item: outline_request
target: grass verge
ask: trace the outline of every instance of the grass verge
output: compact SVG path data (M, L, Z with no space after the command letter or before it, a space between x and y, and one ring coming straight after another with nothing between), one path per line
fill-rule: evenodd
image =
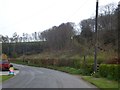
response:
M111 90L118 90L118 88L119 86L117 85L120 85L120 83L118 84L118 82L117 81L109 80L105 78L97 78L90 76L82 76L83 79L93 84L102 90L110 89Z
M77 75L81 73L80 70L81 69L78 69L70 67L62 67L52 66L48 66L45 68L48 68L61 71L64 72L71 74L73 74Z
M3 82L13 77L13 75L8 75L10 76L6 75L0 75L0 82Z

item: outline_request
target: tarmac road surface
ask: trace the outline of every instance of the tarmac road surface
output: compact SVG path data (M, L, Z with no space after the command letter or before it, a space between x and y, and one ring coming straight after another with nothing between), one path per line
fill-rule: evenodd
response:
M69 74L62 72L54 70L43 68L34 67L23 65L13 64L14 66L15 67L19 69L19 73L12 78L2 83L2 88L96 88L96 87L86 82L79 78Z

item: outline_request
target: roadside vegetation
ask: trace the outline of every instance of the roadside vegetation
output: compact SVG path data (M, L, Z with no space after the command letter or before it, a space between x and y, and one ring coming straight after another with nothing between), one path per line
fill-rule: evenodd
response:
M13 75L0 75L0 83L5 81L13 77Z
M118 90L118 88L120 84L119 82L118 84L118 82L113 80L109 80L105 78L97 78L90 76L82 76L83 79L91 83L96 86L102 90L107 90L105 89L112 90Z

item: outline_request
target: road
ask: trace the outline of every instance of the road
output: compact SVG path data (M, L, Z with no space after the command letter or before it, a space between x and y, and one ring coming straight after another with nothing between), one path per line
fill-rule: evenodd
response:
M92 85L88 83L87 83L81 79L75 76L62 72L54 70L43 68L34 67L22 65L14 64L15 67L19 69L19 73L17 75L10 79L2 83L2 88L94 88L96 87Z

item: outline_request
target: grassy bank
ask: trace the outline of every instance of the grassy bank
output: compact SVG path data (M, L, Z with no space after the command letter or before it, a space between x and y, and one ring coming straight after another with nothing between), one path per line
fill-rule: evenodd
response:
M8 75L10 76L6 75L1 75L0 78L0 82L3 82L13 77L13 75Z
M97 78L90 76L82 76L83 79L91 83L99 88L101 88L101 90L106 90L107 88L115 90L113 89L115 89L119 87L118 84L118 82L117 81L109 80L105 78ZM120 83L119 84L120 86Z

